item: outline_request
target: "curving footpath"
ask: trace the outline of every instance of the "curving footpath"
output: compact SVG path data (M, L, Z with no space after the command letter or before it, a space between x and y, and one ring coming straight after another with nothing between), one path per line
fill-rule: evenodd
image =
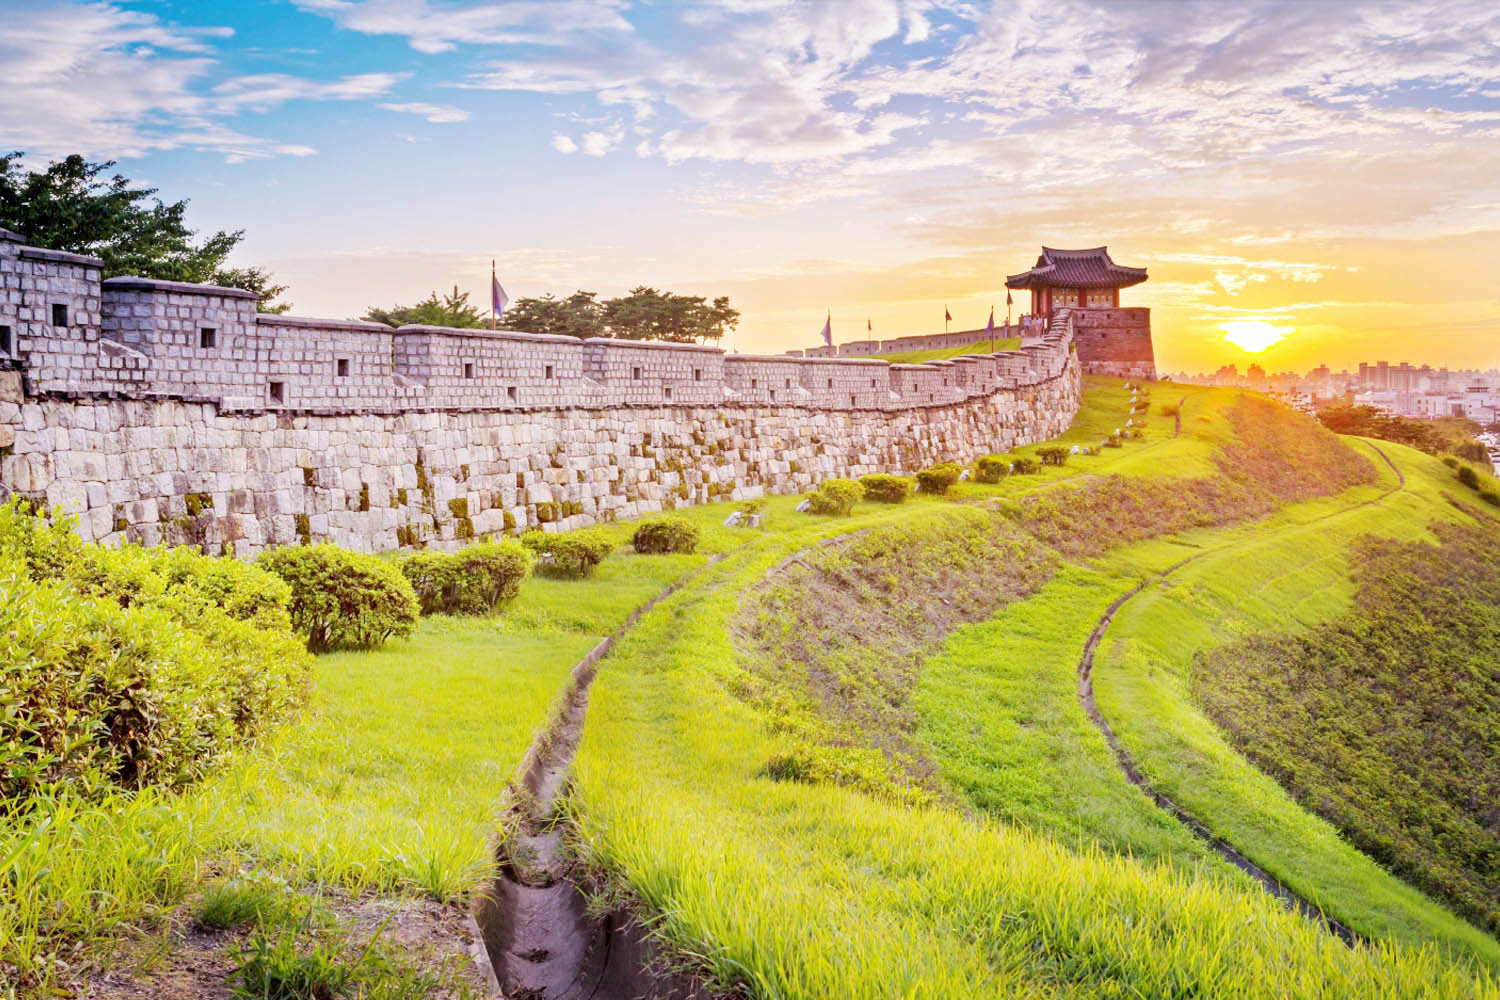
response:
M1229 546L1221 546L1188 557L1138 584L1118 597L1097 621L1085 644L1078 668L1078 696L1081 705L1110 747L1123 774L1129 782L1140 789L1160 808L1177 820L1224 859L1253 878L1269 892L1308 918L1321 922L1331 933L1350 945L1365 938L1321 909L1248 858L1227 841L1217 836L1204 823L1150 784L1098 708L1094 694L1092 675L1095 653L1115 616L1124 605L1149 586L1163 580L1202 557L1221 551ZM1395 472L1399 484L1381 495L1346 509L1329 513L1307 524L1312 524L1382 502L1406 486L1405 476L1385 452L1367 440L1367 445Z

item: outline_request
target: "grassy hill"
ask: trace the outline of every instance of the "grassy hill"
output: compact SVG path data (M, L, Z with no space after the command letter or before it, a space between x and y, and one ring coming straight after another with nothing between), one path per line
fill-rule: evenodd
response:
M1460 530L1500 537L1500 520L1467 504L1450 468L1404 447L1334 437L1287 411L1230 390L1155 385L1150 400L1116 380L1089 378L1082 412L1060 443L1087 449L1059 465L892 506L863 502L846 518L793 513L798 497L770 498L761 530L722 528L726 504L686 510L705 536L697 556L611 555L589 579L533 576L497 619L425 618L412 640L317 657L308 708L186 791L47 800L0 817L0 875L17 891L0 894L0 973L27 993L80 991L92 968L121 967L148 984L197 963L222 981L247 943L347 964L379 933L370 912L429 915L440 931L382 942L356 985L378 996L458 995L475 986L424 950L456 939L455 909L490 871L487 845L525 745L556 710L569 665L668 582L697 573L623 635L594 683L567 814L601 909L626 903L677 958L752 996L1499 997L1500 943L1386 869L1339 833L1388 816L1373 781L1326 810L1317 797L1344 762L1325 740L1316 771L1284 773L1305 727L1279 726L1293 663L1313 663L1320 638L1364 615L1355 568L1371 534L1409 545ZM1130 784L1078 701L1078 660L1090 633L1120 595L1145 583L1111 620L1093 663L1097 703L1149 782L1265 869L1368 940L1352 948L1280 903ZM217 937L196 931L235 906L248 913ZM1371 759L1399 761L1423 788L1419 755ZM1351 700L1361 719L1378 702Z
M1353 443L1368 459L1370 483L1272 507L1269 518L1196 527L1066 562L1031 596L1010 594L996 617L957 630L922 666L881 675L866 643L828 658L802 640L783 648L808 662L820 684L777 703L758 688L757 678L790 678L795 666L760 662L775 649L745 627L768 571L822 537L861 530L909 540L908 526L948 516L936 506L871 510L734 554L706 580L642 621L599 680L579 762L578 817L586 855L662 916L657 930L728 980L767 996L994 995L1494 995L1494 981L1471 964L1496 965L1497 943L1363 857L1230 750L1240 796L1221 802L1220 760L1162 761L1140 734L1177 733L1187 715L1215 734L1182 689L1166 704L1122 703L1122 678L1161 684L1163 669L1121 665L1132 643L1153 639L1190 661L1193 644L1241 598L1321 620L1345 606L1315 596L1347 574L1345 538L1403 514L1408 531L1456 511L1436 495L1442 476L1398 491L1395 475L1366 444ZM1074 671L1087 632L1116 596L1189 555L1217 554L1219 607L1206 607L1202 594L1163 624L1130 605L1109 633L1099 681L1101 701L1129 744L1173 792L1250 854L1379 944L1348 949L1316 926L1287 911L1206 850L1126 783L1076 703ZM1185 393L1183 436L1172 440L1158 412L1144 441L994 487L964 484L963 499L1015 504L1124 470L1147 482L1201 478L1235 434L1230 415L1239 394L1205 390ZM892 747L937 769L933 804L914 803L906 789L925 768L880 768L868 752ZM880 573L852 577L837 557L814 554L811 569L839 580L829 593L879 588ZM907 586L926 579L922 552L895 557L888 591L909 603ZM1259 591L1255 581L1306 561L1322 568ZM1100 405L1069 436L1096 442L1109 408ZM859 699L885 710L826 714L819 707ZM1095 382L1090 392L1124 400L1120 385ZM894 720L901 741L869 732ZM783 617L796 606L784 592L774 606ZM806 613L845 617L836 606ZM858 550L879 547L865 534Z

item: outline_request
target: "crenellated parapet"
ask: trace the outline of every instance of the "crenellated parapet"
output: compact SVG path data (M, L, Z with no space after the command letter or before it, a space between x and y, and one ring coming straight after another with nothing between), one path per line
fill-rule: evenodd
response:
M413 546L456 547L476 538L587 525L690 504L803 491L828 478L914 471L939 460L962 460L1057 436L1077 413L1083 364L1072 346L1075 323L1061 313L1048 331L1016 349L912 366L862 358L740 355L707 346L368 323L256 314L254 296L241 290L134 278L101 279L100 260L28 247L17 235L0 231L0 496L20 494L74 517L80 535L99 542L183 543L248 555L271 546L329 540L353 549L380 551Z
M1023 350L981 356L995 360L893 366L879 360L844 357L740 356L711 346L414 326L393 329L383 324L258 314L254 294L236 289L130 277L101 279L100 259L29 247L14 233L0 231L0 349L24 372L29 392L46 395L209 401L232 411L352 412L393 413L432 410L600 409L622 407L775 405L837 410L900 410L955 402L1057 376L1066 362L1072 327L1066 323Z

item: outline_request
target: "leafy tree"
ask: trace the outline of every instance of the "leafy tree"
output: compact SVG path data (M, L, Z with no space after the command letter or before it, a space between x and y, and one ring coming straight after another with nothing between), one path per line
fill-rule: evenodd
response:
M681 343L716 341L738 324L739 313L729 306L728 297L715 298L710 304L704 297L678 295L639 285L626 296L599 302L594 292L578 291L565 299L556 299L549 295L518 300L504 318L503 326L507 329L536 333L564 334L580 337L606 336L634 340L657 340Z
M477 328L489 325L489 316L470 303L468 292L460 293L456 285L451 293L445 293L440 298L438 292L434 291L426 298L411 306L397 305L387 309L371 306L360 319L399 327L405 325L421 325L460 328Z
M283 313L291 304L275 302L287 286L274 284L270 273L258 267L229 268L224 263L243 237L243 230L215 232L199 241L185 223L186 199L169 205L154 197L158 189L133 186L123 174L105 178L115 161L91 162L76 154L50 164L41 172L24 170L20 151L0 157L0 227L23 233L34 246L100 257L104 262L102 276L137 275L155 279L214 284L256 292L259 312Z
M645 286L637 286L625 297L606 301L603 305L605 323L615 338L639 340L656 340L683 343L718 340L738 323L739 313L730 307L728 297L715 298L711 305L702 296L682 296Z
M506 329L530 333L568 335L583 338L604 336L603 307L596 300L596 293L579 290L564 299L555 299L550 293L539 298L522 298L512 304L500 324Z

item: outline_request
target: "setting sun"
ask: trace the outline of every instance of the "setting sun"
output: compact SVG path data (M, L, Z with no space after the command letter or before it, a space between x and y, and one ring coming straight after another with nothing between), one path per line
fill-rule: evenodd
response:
M1279 342L1292 332L1291 328L1277 327L1268 322L1259 320L1237 320L1221 324L1221 329L1225 331L1223 339L1250 353L1259 353Z

